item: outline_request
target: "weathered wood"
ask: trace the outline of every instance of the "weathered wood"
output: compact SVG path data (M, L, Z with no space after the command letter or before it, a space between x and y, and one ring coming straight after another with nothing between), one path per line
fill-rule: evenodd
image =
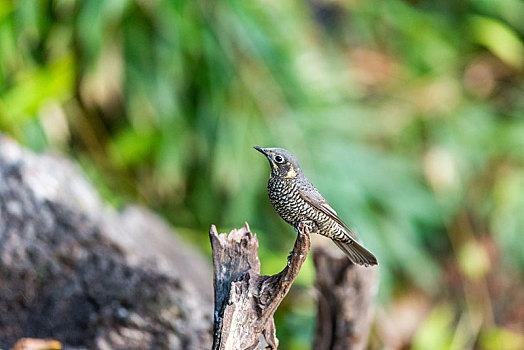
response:
M62 157L33 153L21 147L14 141L0 135L0 349L9 349L22 337L58 340L63 348L88 349L162 350L173 349L196 350L211 348L211 292L211 269L203 258L175 234L164 221L146 209L135 206L116 211L101 201L94 187L86 181L79 168ZM18 346L29 346L39 342L26 340Z
M220 350L230 350L256 349L260 348L260 335L264 336L268 349L277 349L278 345L273 317L274 313L295 280L304 261L310 249L310 239L307 228L300 229L287 266L280 273L270 276L260 275L260 262L258 258L258 241L246 222L243 228L231 231L228 235L224 233L218 234L214 225L210 228L210 238L213 251L215 301L214 322L214 338L213 349Z
M364 267L353 264L344 256L334 253L323 247L314 248L313 256L316 273L316 285L318 296L317 330L314 345L314 350L356 350L365 349L368 341L373 315L372 301L377 289L377 283L378 267Z

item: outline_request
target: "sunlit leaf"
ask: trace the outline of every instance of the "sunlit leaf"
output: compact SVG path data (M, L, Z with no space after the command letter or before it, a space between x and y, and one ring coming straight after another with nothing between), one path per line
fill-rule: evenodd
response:
M494 19L480 16L471 16L468 21L468 24L476 41L489 49L503 61L514 68L521 69L524 59L524 46L516 33L508 26L501 22Z

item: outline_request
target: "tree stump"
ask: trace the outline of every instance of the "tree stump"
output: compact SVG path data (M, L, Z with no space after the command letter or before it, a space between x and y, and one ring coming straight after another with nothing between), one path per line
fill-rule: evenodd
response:
M316 273L316 286L318 294L317 330L314 345L314 350L358 350L365 349L368 341L373 315L372 301L377 289L377 283L378 267L364 267L353 264L346 257L339 254L335 254L323 247L319 247L314 250L313 256Z
M261 344L261 335L263 335L269 349L277 349L278 345L273 315L281 302L288 292L298 273L310 249L310 237L306 227L300 229L287 265L280 273L270 276L260 275L260 262L258 258L258 241L246 222L243 228L231 231L228 236L224 233L218 234L214 225L210 228L210 238L213 251L215 301L214 316L214 335L213 350L230 350L259 349Z

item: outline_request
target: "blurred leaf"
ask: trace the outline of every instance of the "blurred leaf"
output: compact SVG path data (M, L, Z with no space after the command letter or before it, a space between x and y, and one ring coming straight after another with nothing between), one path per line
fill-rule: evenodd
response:
M137 165L139 163L147 162L148 159L153 152L158 140L158 136L155 134L147 131L141 133L129 128L122 131L120 134L115 136L110 151L110 156L114 164L126 167Z
M0 1L0 24L4 19L13 9L11 2L6 1L2 1L1 3Z
M23 139L30 148L35 151L43 151L48 145L47 139L45 133L40 124L37 120L30 120L23 126Z
M10 128L28 119L37 117L37 113L41 103L47 99L50 98L63 102L72 95L73 73L73 62L72 57L66 57L39 69L26 71L18 80L16 84L2 96L2 104L0 104L0 121L4 127Z
M414 350L422 349L427 350L441 350L450 349L453 337L452 323L455 315L450 305L444 304L440 304L435 307L420 327L414 337L412 348Z
M477 280L485 276L490 268L490 263L489 258L486 252L481 245L474 241L469 241L463 245L460 249L458 256L458 261L462 272L469 278L473 280Z
M507 25L494 19L480 16L471 16L468 21L468 24L471 28L471 30L476 41L489 49L503 61L507 64L517 69L521 69L524 59L524 46L516 33Z
M487 350L496 350L498 349L513 350L524 349L524 338L522 334L518 334L501 328L492 328L482 333L480 340L481 346Z

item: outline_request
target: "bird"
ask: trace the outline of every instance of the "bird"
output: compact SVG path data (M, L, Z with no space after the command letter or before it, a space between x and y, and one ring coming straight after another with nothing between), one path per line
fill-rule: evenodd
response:
M366 266L378 265L377 259L373 254L357 241L356 237L350 228L341 220L336 212L304 174L298 162L293 154L283 148L265 148L256 146L253 148L265 155L269 162L271 169L270 177L268 183L268 195L273 206L282 219L291 225L299 232L305 227L310 233L316 233L329 238L342 250L352 263Z

